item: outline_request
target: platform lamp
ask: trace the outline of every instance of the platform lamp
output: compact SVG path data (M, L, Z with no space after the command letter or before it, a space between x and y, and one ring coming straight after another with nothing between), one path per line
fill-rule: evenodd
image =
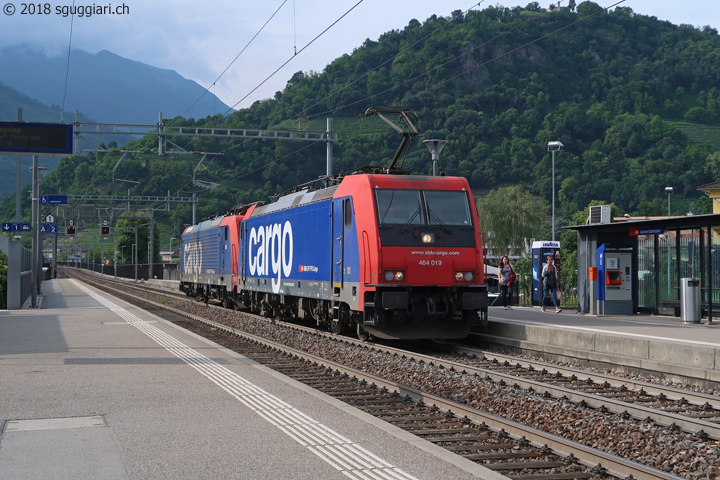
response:
M668 274L667 282L668 298L670 298L671 282L671 257L670 236L670 232L668 229L667 242L667 255L668 269L667 276ZM670 197L673 193L673 187L665 187L665 192L668 196L668 217L671 217Z
M560 150L564 145L559 141L550 141L547 145L548 151L550 151L552 156L552 241L555 241L555 152Z
M424 140L423 143L428 149L432 153L433 169L433 176L438 176L438 171L439 155L448 141L447 140L431 139L429 140Z
M670 199L671 194L673 194L673 187L665 187L665 192L668 196L668 217L670 217L671 216Z

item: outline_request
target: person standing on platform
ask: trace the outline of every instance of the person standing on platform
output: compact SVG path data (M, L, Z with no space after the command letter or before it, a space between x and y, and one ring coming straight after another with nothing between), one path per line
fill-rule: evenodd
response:
M517 277L512 266L510 264L508 256L503 256L498 269L500 289L500 295L503 301L504 309L512 309L513 287L517 280Z
M559 285L559 274L553 263L553 257L549 255L546 259L546 263L543 268L542 273L543 290L544 292L541 304L541 311L545 312L545 305L549 295L551 298L556 309L556 313L560 313L562 310L559 306L557 294L557 289Z

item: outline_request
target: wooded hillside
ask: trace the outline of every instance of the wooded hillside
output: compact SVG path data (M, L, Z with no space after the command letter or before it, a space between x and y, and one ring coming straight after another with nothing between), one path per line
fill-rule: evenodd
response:
M481 11L455 12L449 17L432 17L423 22L412 20L402 29L391 31L330 63L323 72L297 72L276 96L225 117L171 120L174 125L223 125L228 127L325 130L325 118L332 117L340 138L335 147L335 171L347 171L359 166L387 164L402 138L378 119L359 116L366 108L376 105L397 105L417 111L420 136L404 161L404 167L424 175L431 172L431 156L420 141L434 137L450 141L441 154L441 171L467 177L476 195L511 183L550 202L551 159L546 142L559 139L565 146L556 156L557 214L560 226L595 199L614 204L631 214L662 214L668 210L664 187L674 186L673 213L701 212L699 185L720 179L720 37L716 29L674 25L621 8L605 13L597 3L583 2L575 10L546 11L534 2L523 8L490 7ZM128 156L117 169L116 177L141 182L131 190L134 195L199 194L198 214L202 215L267 196L325 174L325 143L177 138L171 140L188 151L223 153L207 157L195 177L220 184L221 188L209 191L192 184L192 174L201 157L188 155L157 155L157 138L148 137L128 144L128 150L146 150L149 154ZM121 154L93 154L65 159L42 185L45 192L80 194L126 193L130 183L112 182L112 171ZM174 209L170 214L171 231L178 233L190 220L190 205ZM14 204L5 199L2 211L11 212Z

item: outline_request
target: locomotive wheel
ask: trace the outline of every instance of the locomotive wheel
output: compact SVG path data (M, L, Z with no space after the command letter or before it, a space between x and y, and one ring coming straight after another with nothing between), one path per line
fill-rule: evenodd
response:
M333 334L338 335L344 334L346 328L349 323L349 312L347 306L341 305L339 308L339 318L332 318L330 321L330 329Z
M368 332L359 324L357 324L357 335L358 339L364 342L365 342L369 341L372 337L372 335Z
M341 319L332 319L330 323L330 328L333 334L338 335L342 334L343 330L343 324Z

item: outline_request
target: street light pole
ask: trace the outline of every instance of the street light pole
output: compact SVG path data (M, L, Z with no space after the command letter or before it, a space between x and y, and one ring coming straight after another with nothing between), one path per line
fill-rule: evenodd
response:
M671 257L670 236L670 232L668 229L667 240L667 260L668 264L667 271L667 291L668 299L670 299L671 285ZM666 187L665 192L668 196L668 217L671 217L670 197L673 192L673 187Z
M552 156L552 241L555 241L555 152L560 150L560 148L564 146L560 141L552 141L547 144L548 151L550 151Z
M439 155L448 141L446 140L433 139L422 141L431 153L433 164L433 176L438 176Z

